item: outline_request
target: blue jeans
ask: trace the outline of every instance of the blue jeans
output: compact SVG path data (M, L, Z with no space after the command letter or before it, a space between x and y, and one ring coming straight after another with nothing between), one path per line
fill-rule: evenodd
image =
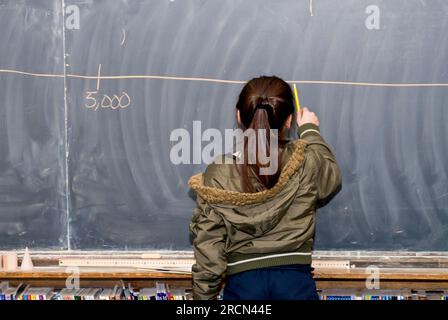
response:
M287 265L273 267L256 269L243 272L228 276L224 290L223 296L223 300L319 300L314 280L311 274L311 267L308 265Z

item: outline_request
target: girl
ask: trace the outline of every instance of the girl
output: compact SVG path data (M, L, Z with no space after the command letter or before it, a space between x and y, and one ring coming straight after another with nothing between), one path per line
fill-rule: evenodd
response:
M280 78L263 76L249 81L240 93L236 106L237 120L242 129L266 132L264 144L270 145L270 131L278 130L278 157L272 157L271 161L277 161L277 171L268 175L261 174L262 166L258 160L252 164L246 154L252 151L244 146L246 157L238 162L236 156L231 156L231 162L222 160L209 165L204 173L193 176L189 181L189 186L197 193L197 205L190 224L196 263L192 268L193 280L193 294L195 299L215 299L220 291L222 278L226 273L226 284L224 290L224 300L238 299L251 300L290 299L318 299L315 284L311 274L311 260L315 231L315 217L317 204L326 202L339 190L341 183L340 173L334 156L329 147L320 135L318 117L305 107L296 117L300 139L293 141L286 140L294 112L293 94L290 86Z

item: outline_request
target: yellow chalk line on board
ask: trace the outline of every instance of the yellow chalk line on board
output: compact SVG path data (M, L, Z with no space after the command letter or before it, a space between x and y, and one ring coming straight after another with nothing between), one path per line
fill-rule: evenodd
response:
M322 80L322 81L316 80L318 81L310 80L289 80L285 82L291 83L311 84L328 84L341 85L362 86L385 87L448 87L448 83L387 83L365 82L361 82L339 81L326 81Z
M220 83L243 84L248 81L236 80L228 80L208 78L183 77L167 76L143 75L137 75L115 76L105 76L101 75L100 79L110 80L119 79L145 79L168 80L191 81L213 82ZM88 76L72 74L67 74L67 77L75 78L92 79L97 79L99 76Z
M64 75L53 74L35 73L21 71L8 69L0 69L0 73L9 73L25 75L39 77L51 77L64 78Z
M229 84L245 84L247 80L229 80L212 78L194 77L159 76L155 75L134 75L112 76L92 76L72 74L67 74L66 77L69 78L92 79L96 80L100 79L102 80L131 79L145 79L166 80L189 81L205 82ZM448 83L387 83L365 82L341 81L311 80L287 80L286 83L307 84L316 84L339 85L381 87L448 87ZM47 77L64 78L65 75L57 74L34 73L8 69L0 69L0 73L9 73L40 77Z

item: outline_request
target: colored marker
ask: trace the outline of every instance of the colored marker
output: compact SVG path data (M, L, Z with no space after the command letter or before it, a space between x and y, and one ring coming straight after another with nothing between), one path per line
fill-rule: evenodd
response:
M296 104L297 112L300 113L300 104L298 94L297 88L295 82L293 85L294 89L294 93Z

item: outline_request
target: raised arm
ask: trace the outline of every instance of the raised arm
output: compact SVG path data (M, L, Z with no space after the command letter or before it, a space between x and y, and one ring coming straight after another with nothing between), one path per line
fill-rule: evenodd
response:
M340 171L334 154L329 146L325 141L320 134L319 124L319 120L315 114L304 107L296 120L299 127L299 137L307 142L307 148L312 151L311 160L316 172L316 182L318 193L318 199L324 201L339 191L342 183Z

